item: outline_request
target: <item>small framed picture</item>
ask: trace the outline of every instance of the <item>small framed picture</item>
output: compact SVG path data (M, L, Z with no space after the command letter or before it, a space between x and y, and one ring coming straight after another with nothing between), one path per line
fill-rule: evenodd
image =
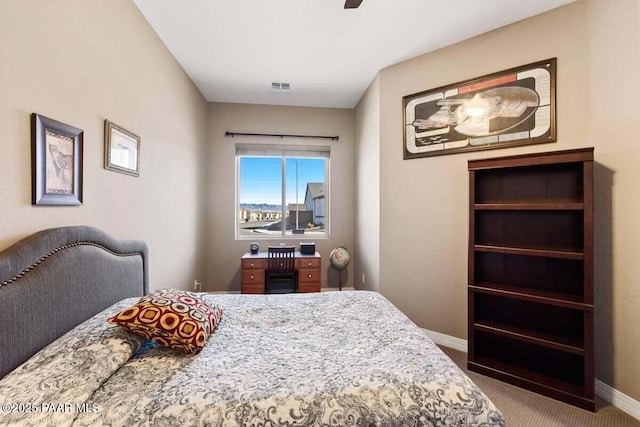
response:
M139 176L140 172L140 137L125 129L105 119L105 169L114 171L134 176Z
M74 127L32 112L31 119L32 143L32 205L82 205L82 182L83 130Z

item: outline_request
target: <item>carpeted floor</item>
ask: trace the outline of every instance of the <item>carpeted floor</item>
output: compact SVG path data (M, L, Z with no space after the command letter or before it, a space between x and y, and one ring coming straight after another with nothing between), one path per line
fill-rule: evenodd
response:
M578 408L476 373L467 371L466 366L468 354L445 347L440 347L458 366L462 367L467 374L486 394L502 412L507 422L508 427L640 427L640 421L618 409L602 399L597 398L597 412L593 413Z

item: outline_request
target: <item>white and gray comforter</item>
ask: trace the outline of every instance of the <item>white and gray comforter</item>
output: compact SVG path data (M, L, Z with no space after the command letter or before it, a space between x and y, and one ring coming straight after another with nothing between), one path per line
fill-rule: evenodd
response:
M92 426L97 425L126 426L148 425L159 426L505 426L502 415L489 400L453 362L437 348L421 330L382 296L374 292L352 291L308 294L204 296L223 307L224 318L200 355L186 355L151 344L106 321L107 317L136 302L135 298L120 302L79 326L50 345L0 381L0 425Z

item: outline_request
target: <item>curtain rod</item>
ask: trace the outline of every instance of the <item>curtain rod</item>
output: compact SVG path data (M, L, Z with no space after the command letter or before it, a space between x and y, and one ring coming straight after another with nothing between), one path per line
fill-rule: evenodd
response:
M253 133L248 133L234 132L226 131L224 136L232 136L230 137L239 136L259 136L286 138L285 137L305 138L328 139L338 141L340 136L328 136L306 135L277 134Z

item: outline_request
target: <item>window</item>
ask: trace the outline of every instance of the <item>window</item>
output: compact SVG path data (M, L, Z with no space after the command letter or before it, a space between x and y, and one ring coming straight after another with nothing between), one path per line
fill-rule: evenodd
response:
M306 147L254 146L237 145L236 150L237 168L236 191L237 189L236 224L236 238L298 237L328 237L328 190L329 152L327 147Z

